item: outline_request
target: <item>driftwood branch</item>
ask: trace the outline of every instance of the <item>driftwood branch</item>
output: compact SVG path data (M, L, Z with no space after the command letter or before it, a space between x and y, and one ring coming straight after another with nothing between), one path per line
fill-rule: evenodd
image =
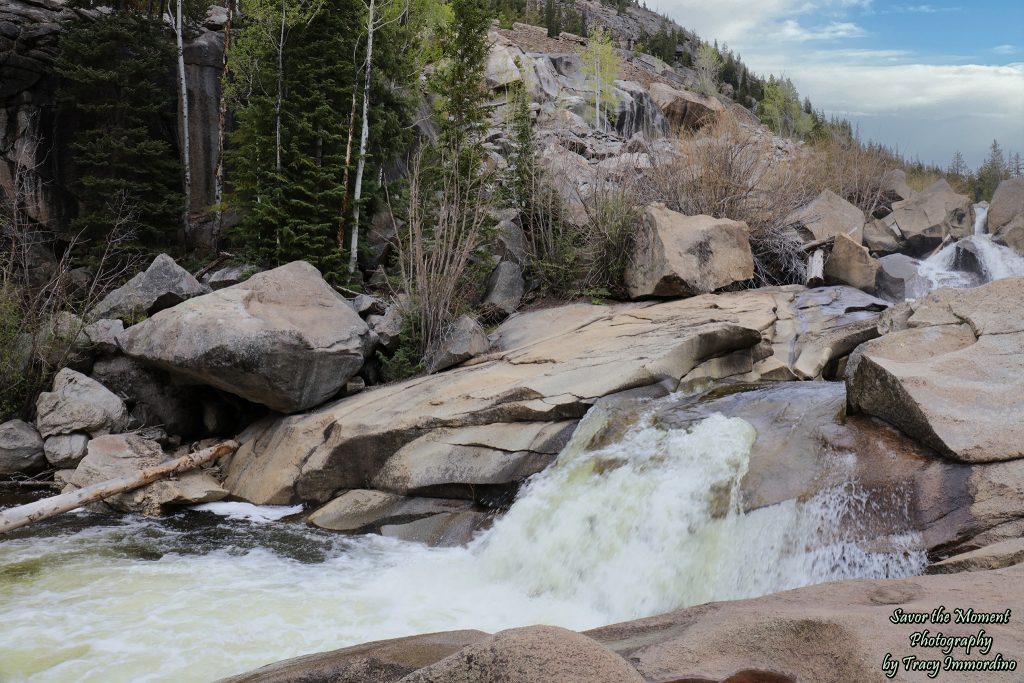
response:
M239 446L238 442L231 440L131 474L82 488L75 491L47 498L0 512L0 534L82 507L120 493L134 490L163 478L192 470L234 452Z
M220 252L216 258L210 263L192 275L195 279L199 280L208 273L222 264L235 257L233 255L227 252Z

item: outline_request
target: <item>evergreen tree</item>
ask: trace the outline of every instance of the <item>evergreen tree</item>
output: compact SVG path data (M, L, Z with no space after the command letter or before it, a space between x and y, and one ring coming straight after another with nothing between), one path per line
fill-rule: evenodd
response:
M71 24L62 37L54 69L61 79L57 99L60 124L58 129L69 138L75 180L71 186L80 204L73 226L95 245L121 216L114 215L118 205L132 206L133 227L140 242L157 248L173 243L177 235L180 212L182 167L174 147L176 137L174 53L158 21L133 11L104 13L94 21Z
M484 87L484 71L488 52L487 35L490 24L490 15L486 0L451 0L452 22L443 33L441 55L442 66L431 81L432 90L440 97L440 142L446 149L467 152L479 145L484 125L485 113L482 106L486 93ZM468 170L474 163L462 167Z
M975 199L979 201L990 201L1000 182L1009 176L1004 154L997 140L993 140L990 148L989 155L978 170L975 191Z

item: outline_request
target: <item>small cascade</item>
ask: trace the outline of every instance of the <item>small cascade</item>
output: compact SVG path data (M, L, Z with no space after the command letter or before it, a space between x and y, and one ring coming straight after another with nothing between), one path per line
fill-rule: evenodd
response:
M658 422L657 409L676 397L653 402L616 443L587 447L612 415L594 407L554 465L533 478L504 517L466 548L431 548L374 536L350 538L297 526L238 521L218 523L203 536L170 521L123 519L110 526L95 525L8 540L0 546L0 616L5 640L0 676L3 681L207 681L299 654L414 633L469 628L491 631L534 623L556 624L580 630L714 600L743 598L834 579L898 577L921 573L926 561L918 536L895 519L884 539L856 527L872 502L854 479L839 471L840 484L811 497L744 512L740 484L747 472L756 432L748 421L715 413L685 428L669 428ZM214 511L251 520L277 517L274 511L232 507ZM122 637L130 622L132 638Z
M989 209L989 204L974 204L975 216L974 235L982 235L987 233L987 216Z
M1012 249L996 243L987 232L988 203L974 204L975 214L974 235L949 244L918 264L918 281L907 293L907 299L919 298L936 289L945 288L971 288L994 280L1024 276L1024 258Z

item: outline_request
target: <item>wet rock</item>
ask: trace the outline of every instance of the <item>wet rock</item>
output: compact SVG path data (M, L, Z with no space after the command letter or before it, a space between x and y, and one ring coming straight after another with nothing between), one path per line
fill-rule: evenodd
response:
M374 488L401 494L442 496L472 499L480 486L515 484L547 467L567 441L576 422L519 422L515 423L497 423L473 427L435 430L405 445L389 458L372 482Z
M836 235L833 248L824 268L825 281L830 284L845 284L872 294L876 293L876 284L881 267L879 261L871 257L867 249L844 234Z
M1015 398L1024 393L1024 322L1016 312L1018 303L1024 295L1024 278L999 280L972 290L939 290L916 302L906 330L890 333L861 347L847 373L850 409L863 411L882 418L949 458L969 463L1002 461L1024 457L1024 404Z
M1024 178L1014 178L1001 181L993 196L987 217L988 233L993 234L1000 232L1016 218L1024 215Z
M50 465L60 468L76 468L86 454L89 438L87 434L81 433L73 433L51 436L46 439L44 445L45 458Z
M645 679L623 658L587 637L561 628L549 626L532 626L503 631L477 643L468 646L443 660L422 669L401 679L400 683L493 683L497 681L518 681L534 683L642 683Z
M45 469L47 461L44 455L42 438L32 425L21 420L16 419L0 424L0 477L16 474L32 474Z
M65 368L58 373L54 379L52 392L43 392L37 400L37 427L42 437L75 432L85 432L94 436L122 430L128 425L128 413L122 399L98 382L78 372Z
M940 574L981 571L1004 568L1019 564L1024 562L1024 538L1016 538L985 546L981 548L947 558L930 566L928 572L934 574Z
M857 245L863 241L864 214L860 209L834 193L826 189L809 204L787 216L784 223L795 227L805 242L811 242L841 235L848 237Z
M158 465L168 459L158 444L136 435L109 435L97 437L89 442L87 454L70 478L70 484L77 487L83 487L123 476L134 475L140 470ZM190 471L171 479L160 480L136 490L108 498L103 501L115 509L128 512L142 512L146 514L162 514L167 507L197 504L220 500L228 495L213 476L204 471Z
M432 374L454 366L476 356L486 353L489 347L487 336L482 327L472 318L468 316L462 316L454 322L439 346L427 359L427 372Z
M401 525L438 514L464 511L470 509L471 503L465 501L430 498L411 498L381 491L357 489L346 492L312 513L308 519L309 523L320 528L337 531L355 532L379 531L384 524Z
M746 224L726 219L717 219L707 216L685 216L670 210L661 204L653 204L646 209L643 232L638 238L636 247L625 274L625 281L630 298L691 296L712 291L753 277L753 259L749 243L749 231Z
M138 274L121 287L108 294L90 313L91 320L105 319L122 319L130 324L142 318L176 305L188 299L204 294L206 290L192 275L176 264L172 258L165 254L160 254L144 272Z
M401 524L394 524L383 526L380 533L384 536L414 542L422 543L432 547L453 547L465 545L470 542L477 532L489 526L491 519L490 515L478 512L465 511L461 512L445 512L428 516L418 520Z
M194 382L209 385L281 412L294 412L316 406L338 393L363 365L365 356L371 352L369 328L345 300L326 283L315 268L304 262L297 262L255 275L245 282L188 301L127 330L117 340L126 355Z

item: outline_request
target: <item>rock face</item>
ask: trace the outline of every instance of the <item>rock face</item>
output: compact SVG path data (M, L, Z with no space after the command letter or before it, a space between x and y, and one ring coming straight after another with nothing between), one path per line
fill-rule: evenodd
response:
M1024 393L1024 322L1016 309L1024 294L1024 278L998 280L973 290L939 290L914 303L906 329L892 332L859 348L849 366L847 380L850 408L879 416L945 456L967 463L1005 461L1024 457L1024 404L1018 399Z
M498 681L541 683L643 683L644 679L626 660L585 636L561 628L549 626L533 626L500 632L478 643L473 644L438 662L400 679L401 683L490 683Z
M600 398L632 389L661 393L726 377L818 378L858 344L877 335L877 318L887 304L851 288L791 288L703 296L668 302L598 306L579 304L514 315L494 333L488 358L438 374L371 389L302 415L262 420L241 435L243 445L230 461L226 483L233 495L258 504L325 503L347 489L381 489L395 493L469 499L484 486L514 487L516 479L544 467L556 454L576 421Z
M100 383L75 371L65 368L56 375L53 385L53 391L41 393L37 401L37 427L43 437L76 432L85 432L93 436L118 431L127 427L128 415L124 402Z
M1004 179L999 185L993 197L987 217L988 232L992 234L997 233L1017 217L1024 214L1024 178Z
M114 356L97 361L93 368L92 377L125 399L135 424L142 426L162 426L171 434L187 438L199 436L203 429L203 389L195 386L183 386L173 383L166 372L143 365L139 362L123 356Z
M725 112L725 107L717 100L693 92L678 90L662 83L655 82L650 85L650 96L661 110L670 123L676 126L692 130L714 122Z
M753 277L753 258L749 243L749 230L745 224L727 219L717 219L707 216L685 216L670 210L660 204L653 204L646 209L643 234L638 238L634 253L625 274L626 287L631 298L687 296L710 292Z
M210 385L281 412L294 412L316 406L335 395L361 367L370 349L369 329L348 303L330 288L315 268L304 262L297 262L255 275L245 282L199 297L162 312L119 335L118 342L126 355L198 383Z
M833 248L824 268L824 274L827 284L845 284L869 293L876 293L877 289L876 284L881 267L879 261L870 256L867 249L844 234L836 235Z
M489 345L486 334L481 326L472 318L468 316L462 316L453 324L451 329L442 342L440 347L427 359L427 372L434 373L452 367L469 359L487 352Z
M159 445L136 435L107 435L90 440L87 454L73 474L69 478L69 483L76 487L83 487L135 473L139 470L157 465L167 460ZM226 497L227 493L210 474L202 471L192 471L181 474L175 479L158 481L136 490L105 499L104 503L118 510L151 514L161 514L167 506L196 504L215 501Z
M892 204L892 213L881 219L882 223L896 234L900 234L899 240L902 249L914 255L924 255L936 247L949 235L956 238L968 236L973 233L974 214L971 201L967 196L957 194L943 178L910 199Z
M174 306L188 299L204 294L206 290L194 277L175 263L173 259L165 254L160 254L145 271L136 275L124 285L108 294L91 312L91 319L120 319L133 322L137 319Z
M903 254L890 254L877 259L881 270L878 282L880 289L879 293L898 301L902 301L908 298L914 298L927 289L928 283L919 275L918 262L912 258Z
M865 220L863 212L858 208L830 190L825 189L814 201L789 215L784 222L796 228L805 242L811 242L841 235L848 237L856 244L861 244Z
M0 477L16 474L32 474L45 468L46 464L43 448L43 441L39 434L32 425L20 420L11 420L0 425Z

